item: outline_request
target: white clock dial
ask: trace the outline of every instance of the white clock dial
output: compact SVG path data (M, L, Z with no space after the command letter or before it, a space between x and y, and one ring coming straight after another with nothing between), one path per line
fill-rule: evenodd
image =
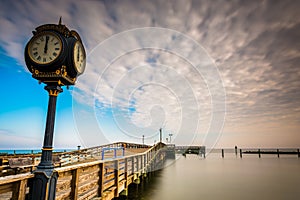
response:
M85 51L83 46L81 42L77 41L76 41L74 46L73 53L73 60L74 66L76 70L79 74L83 73L84 69L85 69L86 59Z
M62 51L62 43L60 38L55 34L51 32L45 32L38 35L31 40L28 46L28 53L32 61L39 64L48 64L52 62L58 58Z

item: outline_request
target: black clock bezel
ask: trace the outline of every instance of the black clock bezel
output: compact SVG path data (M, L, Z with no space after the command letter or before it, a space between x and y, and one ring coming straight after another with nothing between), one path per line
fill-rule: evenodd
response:
M64 64L66 56L66 42L64 38L65 37L62 37L60 33L54 32L56 31L46 30L48 31L43 31L38 33L31 38L27 44L25 48L25 61L28 68L32 73L32 68L36 69L40 71L47 71L52 70L56 68L60 67ZM59 41L61 44L61 50L58 56L52 61L48 63L44 63L46 64L36 62L32 57L30 52L29 49L30 45L35 41L35 39L45 34L50 34L55 35L58 39L59 37Z

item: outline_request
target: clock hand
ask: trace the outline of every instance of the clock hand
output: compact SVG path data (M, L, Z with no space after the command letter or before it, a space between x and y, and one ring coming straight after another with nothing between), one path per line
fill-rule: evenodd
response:
M45 55L46 54L48 49L48 46L49 36L46 36L46 40L44 50Z

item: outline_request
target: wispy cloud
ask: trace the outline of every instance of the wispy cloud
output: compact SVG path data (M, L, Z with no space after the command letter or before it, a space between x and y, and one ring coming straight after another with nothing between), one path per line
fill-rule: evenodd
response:
M55 1L3 1L0 10L0 24L1 28L0 45L11 56L23 63L23 49L33 28L42 23L57 23L59 16L63 16L63 22L71 28L79 31L89 53L87 71L79 79L74 95L78 101L94 106L96 100L105 108L117 108L125 111L127 122L142 127L136 131L140 131L146 126L152 130L165 123L168 130L176 132L194 129L199 135L209 130L212 117L218 109L212 111L213 107L221 101L219 85L223 85L226 90L226 100L227 112L225 133L237 132L236 127L251 125L259 129L268 125L284 127L299 126L300 108L300 73L298 69L300 58L299 42L300 34L300 14L298 10L300 2L296 0L284 1L175 1L131 1L126 1ZM126 42L113 43L115 34L131 29L144 27L160 27L174 30L192 39L168 38L161 34L151 38L144 37L155 34L133 35L121 38ZM194 52L195 48L191 39L200 44L216 64L222 79L218 79L218 74L212 74L210 70L198 71L190 62L202 56ZM172 53L173 48L180 49L180 55ZM114 45L112 49L104 44ZM172 39L177 41L175 48ZM225 112L220 107L219 112ZM202 59L204 65L206 57ZM154 47L149 49L143 47ZM110 42L105 41L109 38Z

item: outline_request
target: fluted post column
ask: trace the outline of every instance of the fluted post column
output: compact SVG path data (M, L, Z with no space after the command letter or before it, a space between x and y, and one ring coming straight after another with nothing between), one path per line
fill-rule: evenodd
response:
M35 176L33 183L32 192L32 200L55 200L56 181L57 183L58 174L54 170L54 166L52 161L53 141L54 126L55 122L56 104L58 94L63 91L61 87L56 85L48 85L44 87L46 91L47 90L49 94L49 98L47 116L46 126L45 130L44 141L42 151L41 161L34 172Z

